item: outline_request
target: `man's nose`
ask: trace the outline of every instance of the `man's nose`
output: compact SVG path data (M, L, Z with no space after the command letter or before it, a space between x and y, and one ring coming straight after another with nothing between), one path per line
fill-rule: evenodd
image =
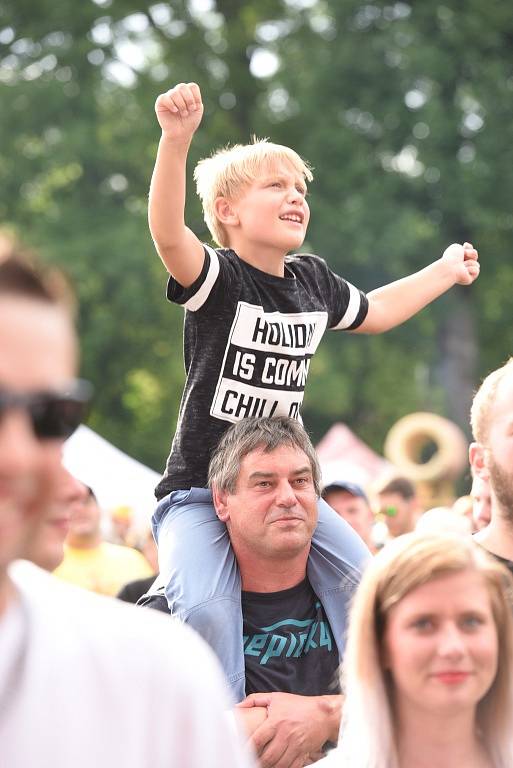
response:
M293 507L296 503L296 498L293 489L287 479L277 484L276 491L276 502L278 506L289 507Z

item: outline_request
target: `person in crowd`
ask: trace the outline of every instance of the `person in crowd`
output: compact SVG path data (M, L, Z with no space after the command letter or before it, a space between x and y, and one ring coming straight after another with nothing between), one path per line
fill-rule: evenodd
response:
M483 485L482 493L489 488L491 517L489 524L474 535L477 542L505 563L513 573L513 441L511 436L513 421L513 358L509 358L505 364L488 375L484 380L474 397L471 409L471 423L474 440L469 447L469 456L474 478L478 478Z
M481 530L489 525L491 520L491 496L489 480L477 474L473 476L471 490L470 494L473 501L473 516L474 526L477 531Z
M379 506L379 510L387 526L389 538L393 538L413 530L420 514L420 507L414 484L407 477L397 476L388 481L378 489L377 495Z
M23 554L23 558L31 561L41 568L51 572L62 562L64 555L64 542L69 532L70 526L75 510L81 507L88 494L87 488L78 480L69 473L67 469L61 466L54 499L49 503L39 522L38 534L32 537L27 548Z
M191 551L200 552L202 570L209 573L205 583L218 585L214 602L197 589L184 589L181 581L166 580L166 595L169 603L180 607L181 617L195 627L208 622L219 626L218 610L222 605L223 621L240 627L240 601L237 593L220 594L236 564L228 550L223 561L216 559L216 542L224 527L210 524L217 519L206 489L208 467L212 451L230 424L249 416L290 416L299 418L310 361L326 329L380 333L400 324L456 284L470 285L479 275L478 254L470 243L449 245L442 257L419 272L365 295L329 268L324 260L314 255L286 256L303 244L309 220L306 183L312 179L311 169L293 149L264 141L224 149L197 164L195 175L207 225L219 249L203 244L184 223L186 163L191 140L202 120L203 108L199 85L182 83L156 98L156 114L162 132L149 194L149 225L156 248L169 274L167 298L185 309L184 344L187 381L166 471L155 492L159 501L153 520L161 574L186 575ZM311 554L320 582L311 584L328 595L333 569L322 543L328 541L328 552L344 552L352 529L325 504L319 503L320 520ZM220 633L214 640L216 653L231 667L230 679L241 680L245 669L239 637L228 644ZM184 576L189 586L195 579ZM242 694L236 684L235 696Z
M375 553L376 549L372 535L374 523L374 516L367 496L361 486L355 483L340 480L331 482L325 486L322 492L322 497L336 513L346 520L362 539L371 552Z
M69 524L69 532L65 543L63 560L53 573L59 578L97 593L115 596L126 583L135 579L155 577L151 566L140 552L130 547L114 544L103 540L101 525L102 513L93 490L86 486L86 493L80 504L76 505L74 512Z
M509 768L513 763L513 614L511 573L468 537L413 532L395 539L380 552L365 572L352 608L343 675L346 698L338 747L319 766L346 768L423 768L427 766L453 768Z
M469 526L472 532L476 531L473 513L474 504L472 496L469 493L458 497L454 501L451 508L454 513L467 520L468 520Z
M108 536L108 541L115 544L129 546L133 546L135 541L133 529L133 511L128 505L121 505L114 508L110 511L110 530Z
M456 510L451 506L438 506L427 510L420 516L415 526L415 530L425 532L451 532L465 536L472 534L472 524L470 519Z
M242 768L252 764L236 732L223 713L229 702L222 674L209 647L189 629L149 611L142 622L139 610L64 584L29 562L12 564L30 551L62 479L61 453L63 440L71 434L82 418L88 393L74 378L76 366L76 340L69 312L60 303L53 280L42 278L11 245L10 252L4 240L0 262L0 752L1 765L28 768L38 765L59 768L170 768Z

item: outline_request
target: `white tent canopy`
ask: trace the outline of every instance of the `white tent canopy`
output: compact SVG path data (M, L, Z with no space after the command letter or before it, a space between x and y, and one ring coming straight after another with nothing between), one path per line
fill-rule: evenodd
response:
M154 489L160 478L159 474L126 454L86 426L81 425L64 445L63 462L68 471L81 481L92 488L102 509L107 512L121 506L126 506L132 509L134 517L134 527L142 531L150 525L150 520L156 504Z

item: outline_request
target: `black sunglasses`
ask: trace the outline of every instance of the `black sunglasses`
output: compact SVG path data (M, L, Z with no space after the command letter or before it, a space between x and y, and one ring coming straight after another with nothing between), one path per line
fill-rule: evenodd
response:
M74 380L69 386L59 391L48 391L24 393L13 392L0 388L0 420L9 409L23 409L27 414L31 421L34 434L41 439L66 439L71 435L87 415L88 404L92 395L93 388L91 384L84 380Z

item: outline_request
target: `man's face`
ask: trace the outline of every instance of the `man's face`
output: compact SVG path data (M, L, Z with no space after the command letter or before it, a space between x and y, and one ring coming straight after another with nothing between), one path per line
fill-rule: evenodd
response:
M484 454L484 461L489 474L490 485L503 513L513 522L513 375L505 375L497 389L496 397L490 415L490 422L487 445Z
M258 556L265 560L287 559L308 552L313 531L317 523L317 499L309 459L304 452L292 446L284 445L268 453L259 448L243 458L235 492L231 494L225 492L215 496L218 516L227 524L233 546L239 559L246 553L253 557Z
M489 524L491 519L491 500L490 485L489 481L482 478L477 475L473 478L472 484L471 494L473 506L472 511L472 516L476 530L481 530Z
M86 493L74 504L73 513L70 521L68 542L73 545L74 542L100 535L101 521L101 511L95 498L90 494L89 489L85 489Z
M326 501L341 517L347 521L365 542L371 541L371 532L373 521L373 515L365 499L359 496L356 496L344 489L330 491L325 497Z
M10 561L22 555L24 546L53 492L61 470L61 441L56 439L38 439L34 433L29 416L21 407L5 410L0 419L0 569L2 573ZM62 311L38 301L3 295L0 299L0 389L16 394L55 390L64 387L74 375L75 361L75 342L70 322Z
M65 468L61 467L57 488L54 497L49 503L45 512L41 517L31 536L26 549L23 554L24 558L32 561L37 565L52 572L61 562L64 555L64 542L70 528L70 523L77 508L88 496L88 489L68 472Z
M383 493L379 495L379 508L391 536L395 537L411 531L414 527L415 499L406 500L398 493Z

